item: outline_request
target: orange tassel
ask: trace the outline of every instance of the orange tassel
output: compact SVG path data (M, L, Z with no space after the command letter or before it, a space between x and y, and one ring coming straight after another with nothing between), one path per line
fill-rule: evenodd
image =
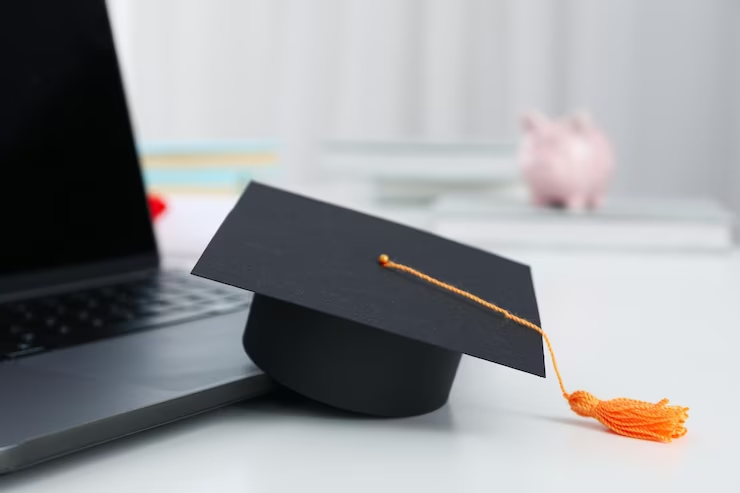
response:
M576 414L595 419L614 432L628 437L654 441L669 442L686 434L687 430L684 425L690 408L668 405L668 399L653 403L624 398L602 401L586 391L577 391L570 394L565 390L551 343L546 333L538 326L492 303L486 301L470 293L438 280L408 266L391 261L386 254L379 256L379 263L384 267L408 273L439 287L455 293L488 308L521 325L536 331L541 334L547 345L562 394Z
M621 398L605 401L601 401L591 394L584 391L577 391L568 396L568 401L572 410L578 415L595 419L614 432L628 437L665 442L669 442L673 439L683 437L687 432L684 424L688 416L688 408L684 407L668 405L668 399L664 399L655 404L647 402L625 398Z

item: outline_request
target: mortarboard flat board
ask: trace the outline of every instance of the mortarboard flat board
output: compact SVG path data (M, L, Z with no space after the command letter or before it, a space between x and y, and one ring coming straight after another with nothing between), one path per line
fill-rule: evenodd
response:
M419 230L252 182L218 230L193 270L195 275L255 292L242 343L253 362L280 384L310 398L347 410L381 416L412 416L432 411L446 404L462 353L544 377L545 373L542 337L475 303L400 272L382 268L377 259L384 252L425 272L433 272L450 284L506 306L512 312L538 325L539 315L529 267Z

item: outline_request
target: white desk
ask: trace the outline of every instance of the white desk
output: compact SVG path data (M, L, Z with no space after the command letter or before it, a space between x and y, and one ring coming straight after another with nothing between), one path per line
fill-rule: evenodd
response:
M668 445L625 438L605 432L598 423L574 416L563 401L554 378L542 379L468 357L464 357L449 405L428 416L398 420L370 419L337 412L299 400L267 398L238 405L70 456L0 480L0 490L20 493L63 492L86 493L148 491L195 492L435 492L550 491L587 492L663 491L710 492L740 491L740 476L736 469L740 455L740 370L737 355L739 338L737 309L740 302L740 256L579 254L531 254L519 256L533 265L543 324L552 338L568 389L586 389L605 399L622 396L655 401L666 396L677 404L691 406L688 435Z

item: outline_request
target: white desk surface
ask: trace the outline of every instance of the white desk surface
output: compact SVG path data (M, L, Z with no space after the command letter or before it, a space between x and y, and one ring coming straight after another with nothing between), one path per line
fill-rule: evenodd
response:
M552 338L568 390L585 389L604 399L622 396L655 401L668 396L674 403L691 407L687 436L668 445L629 439L606 432L598 423L574 416L561 396L549 365L550 378L542 379L465 356L448 405L431 415L401 420L369 419L339 412L298 399L269 397L230 407L89 450L0 479L0 490L18 493L65 492L85 493L170 491L175 492L438 492L545 491L590 492L658 491L713 492L740 491L740 425L740 387L738 313L740 298L740 255L598 254L520 254L518 258L532 264L543 324Z

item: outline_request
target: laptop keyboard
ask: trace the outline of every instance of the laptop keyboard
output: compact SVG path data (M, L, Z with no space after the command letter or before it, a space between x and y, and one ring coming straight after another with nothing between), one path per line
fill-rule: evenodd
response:
M250 298L246 292L215 285L185 273L163 272L149 277L136 279L125 283L14 302L0 303L0 359L12 359L138 331L235 311L248 306Z

